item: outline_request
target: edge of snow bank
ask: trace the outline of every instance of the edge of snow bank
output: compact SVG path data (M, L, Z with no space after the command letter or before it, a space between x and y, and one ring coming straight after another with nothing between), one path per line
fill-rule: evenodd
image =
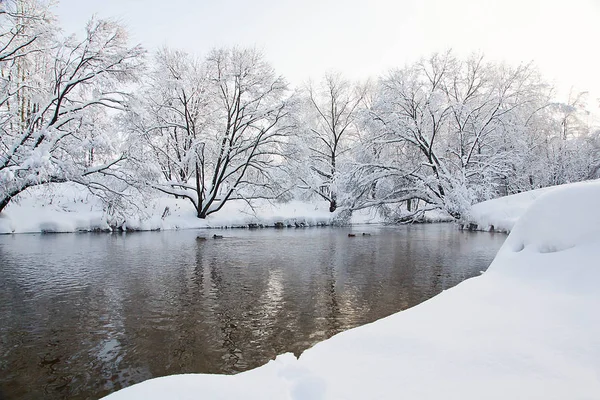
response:
M313 202L292 201L285 203L272 203L265 200L254 202L252 208L245 201L230 201L218 212L205 219L197 218L193 206L186 200L165 197L153 200L140 211L145 217L133 216L117 221L109 222L109 217L104 213L102 204L99 200L77 186L69 184L62 184L59 188L51 188L37 187L22 195L18 202L11 203L0 216L0 234L25 233L49 233L102 231L109 232L117 225L119 230L144 231L214 228L303 227L335 225L336 214L329 213L329 204L323 201ZM352 225L382 223L383 219L374 208L354 212L348 224ZM425 222L439 222L447 220L441 212L428 212Z
M508 233L512 230L516 222L536 199L561 186L553 186L502 197L475 204L471 207L469 214L462 225L463 229L471 230L488 231Z

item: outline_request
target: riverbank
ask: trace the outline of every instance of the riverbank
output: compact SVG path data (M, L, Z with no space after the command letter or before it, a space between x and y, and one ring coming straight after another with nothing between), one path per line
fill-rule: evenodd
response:
M473 205L468 216L462 226L463 229L509 233L512 229L519 218L536 199L561 186L553 186L529 191L502 197L486 201Z
M200 394L205 398L289 399L409 398L486 399L524 398L531 399L595 399L600 391L600 317L597 311L600 306L600 272L597 261L600 257L600 182L561 186L536 199L512 228L511 233L486 273L479 277L468 280L415 307L367 325L344 332L309 349L298 358L286 353L264 366L238 375L179 375L155 379L124 389L109 396L110 400L129 399L197 398Z
M111 216L104 212L101 201L82 188L72 184L62 184L51 188L43 187L33 188L28 192L22 194L18 200L10 204L0 216L0 234L23 233L56 233L124 230L131 231L171 230L185 229L259 227L292 227L325 226L335 223L337 214L329 212L329 204L324 201L305 202L296 200L284 203L279 203L262 200L254 200L251 207L246 201L230 201L219 211L204 219L197 218L192 204L188 200L165 197L148 200L124 216ZM367 224L382 223L383 219L374 208L354 212L348 224ZM424 222L446 222L452 219L442 212L431 211L425 214Z

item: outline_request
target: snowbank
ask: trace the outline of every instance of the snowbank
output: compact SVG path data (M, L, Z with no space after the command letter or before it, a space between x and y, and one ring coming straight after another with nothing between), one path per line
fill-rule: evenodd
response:
M468 280L415 307L362 327L341 333L309 349L296 360L292 354L286 354L260 368L233 376L205 375L180 375L155 379L124 389L109 396L110 400L175 398L320 399L406 398L413 399L599 399L600 395L600 258L600 182L562 186L540 196L518 221L487 272L480 277Z
M75 185L63 184L57 194L52 188L41 186L20 195L17 202L12 202L0 216L0 234L9 233L56 232L66 232L108 230L109 226L103 214L101 202L88 192Z
M310 226L330 224L333 216L328 209L328 203L322 201L313 203L294 201L282 204L265 201L255 201L252 208L244 201L230 201L218 212L203 220L196 218L194 207L187 200L165 197L148 201L139 211L117 222L123 229L140 230L166 230L223 227L236 227L254 225L273 226L277 223L286 226ZM70 184L62 184L51 187L40 186L23 193L16 202L11 203L0 216L0 233L70 232L85 231L110 230L109 218L103 211L102 203L83 188ZM353 215L352 223L381 223L381 218L371 210L364 210Z
M501 232L510 232L518 219L537 198L557 187L553 186L529 191L486 201L473 205L467 218L465 226L469 226L470 229Z
M33 188L19 196L18 201L11 203L0 216L0 233L74 232L81 231L105 231L116 225L128 230L165 230L259 226L282 226L287 227L330 225L335 215L329 212L329 204L324 201L307 202L293 201L286 203L276 203L263 200L253 201L252 208L245 201L230 201L218 212L203 220L197 218L193 207L189 201L170 197L159 198L146 201L147 205L140 205L140 210L133 212L127 218L109 222L110 218L104 213L102 203L82 187L71 184L60 184ZM354 224L367 224L384 222L375 209L371 208L354 212L349 223ZM425 214L425 220L435 222L448 221L448 215L434 210Z
M154 201L151 207L144 211L151 216L145 219L133 218L128 219L125 225L126 228L138 230L162 230L231 227L264 226L273 226L277 223L286 226L312 226L330 224L332 216L328 209L328 205L324 202L319 202L314 204L297 201L293 201L286 203L274 203L266 201L254 201L251 208L245 201L231 201L225 204L222 210L209 216L203 220L197 218L193 206L185 200L170 198L161 198Z

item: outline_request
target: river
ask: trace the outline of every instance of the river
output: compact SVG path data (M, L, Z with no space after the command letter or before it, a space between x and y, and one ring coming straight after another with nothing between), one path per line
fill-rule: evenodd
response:
M459 231L453 224L424 224L420 225L335 228L204 230L102 234L31 234L0 236L0 399L78 399L97 398L149 378L180 373L235 373L257 367L285 351L298 354L316 343L342 331L365 324L413 306L485 270L507 236L500 234Z

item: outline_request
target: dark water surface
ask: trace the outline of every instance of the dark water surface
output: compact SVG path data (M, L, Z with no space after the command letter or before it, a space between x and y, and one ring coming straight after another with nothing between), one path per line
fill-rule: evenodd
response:
M357 237L347 237L351 229L332 228L157 232L125 234L69 234L0 236L0 399L96 398L149 378L179 373L234 373L259 366L283 352L297 353L341 331L367 323L417 304L487 268L506 235L458 231L452 223L393 227L354 227ZM224 239L211 239L214 233L223 234ZM196 240L197 235L206 236L208 240Z

